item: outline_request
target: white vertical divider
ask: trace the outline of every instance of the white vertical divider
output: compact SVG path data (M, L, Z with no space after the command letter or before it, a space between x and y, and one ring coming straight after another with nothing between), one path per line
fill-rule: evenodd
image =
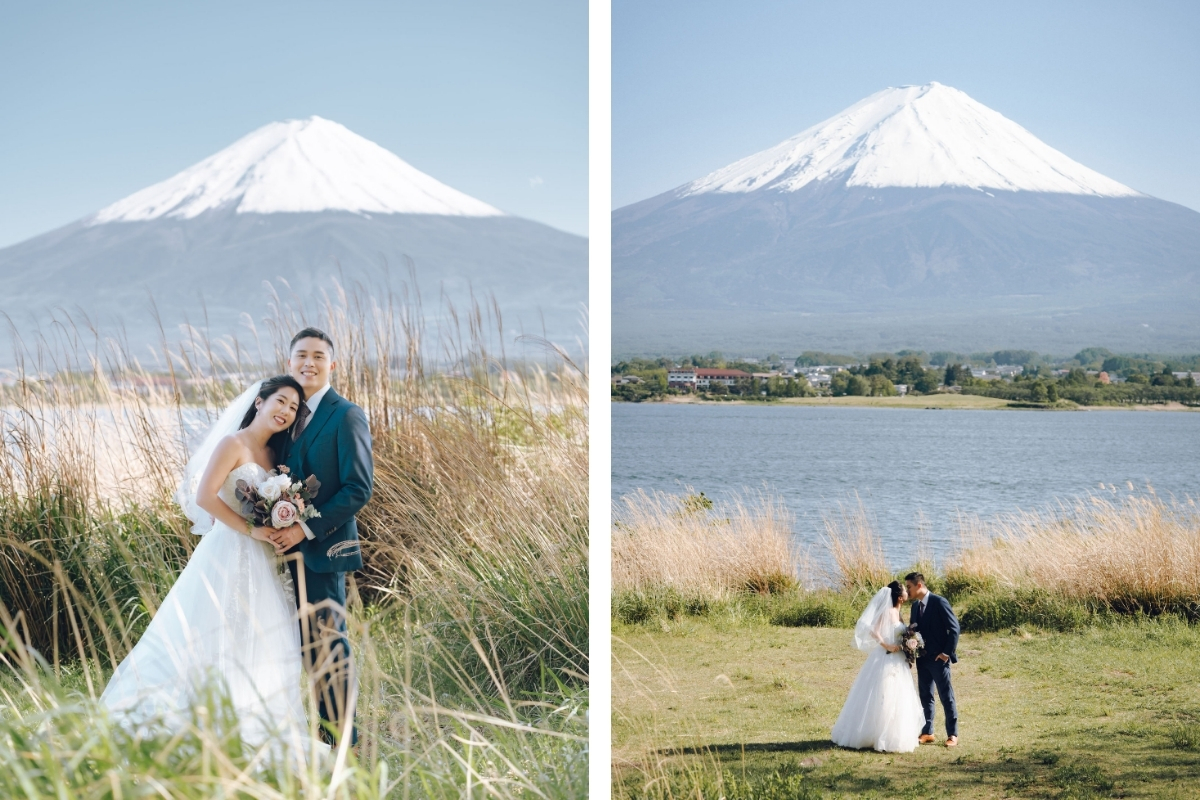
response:
M611 437L609 377L611 357L611 0L590 0L589 11L589 447L589 580L590 598L589 639L589 781L591 798L606 799L611 795L611 648L610 627Z

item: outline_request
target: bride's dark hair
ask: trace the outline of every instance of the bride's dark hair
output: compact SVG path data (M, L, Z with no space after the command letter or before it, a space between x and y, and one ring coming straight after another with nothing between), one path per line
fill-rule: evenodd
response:
M904 585L897 581L893 581L887 585L891 592L891 599L893 606L895 606L904 593Z
M256 397L265 401L281 388L291 388L297 392L300 404L305 401L305 394L304 390L298 381L290 375L278 375L263 381ZM257 414L258 410L253 403L241 421L239 430L246 428L252 423ZM290 431L299 417L298 413L287 430Z

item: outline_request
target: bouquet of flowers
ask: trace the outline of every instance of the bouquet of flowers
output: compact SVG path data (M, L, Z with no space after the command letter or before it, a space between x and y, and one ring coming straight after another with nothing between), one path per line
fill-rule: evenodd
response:
M921 634L917 632L917 626L913 624L909 624L901 635L899 643L909 665L912 666L917 658L924 653L924 640Z
M296 523L321 516L312 504L321 484L315 476L310 476L302 482L292 480L288 467L281 465L256 484L239 479L236 484L235 496L241 504L240 514L255 526L269 526L279 529L286 528Z

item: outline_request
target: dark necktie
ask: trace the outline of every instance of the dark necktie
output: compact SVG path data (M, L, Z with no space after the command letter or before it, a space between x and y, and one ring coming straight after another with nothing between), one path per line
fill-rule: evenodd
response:
M305 427L311 414L311 412L306 403L301 403L298 408L297 413L297 419L293 428L292 439L294 442L298 439Z

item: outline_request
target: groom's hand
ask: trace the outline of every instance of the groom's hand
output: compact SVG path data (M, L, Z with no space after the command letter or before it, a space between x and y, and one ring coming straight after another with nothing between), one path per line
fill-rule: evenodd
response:
M949 656L943 653L938 655L935 659L937 661L943 661L947 663L950 661Z
M280 529L274 532L269 536L270 540L275 547L277 554L282 554L298 543L306 538L304 534L303 530L299 524L295 524L286 528Z

